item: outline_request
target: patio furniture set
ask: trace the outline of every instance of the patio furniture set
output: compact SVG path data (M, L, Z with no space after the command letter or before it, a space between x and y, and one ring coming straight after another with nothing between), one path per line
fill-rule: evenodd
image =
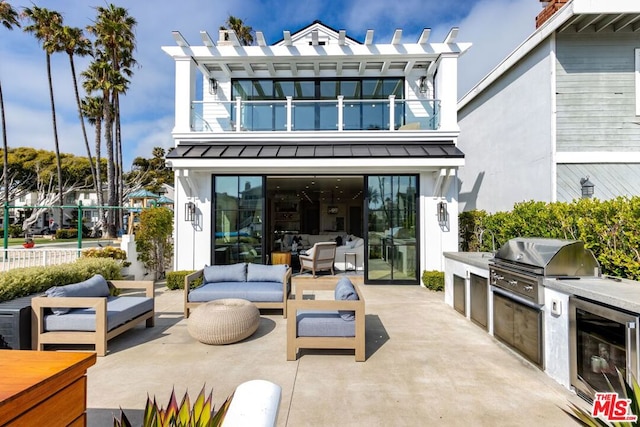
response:
M354 349L356 361L365 361L365 302L359 288L346 276L331 284L310 281L296 286L295 298L291 298L291 268L285 265L240 264L208 266L185 277L184 296L184 314L188 321L188 331L195 339L206 344L229 344L249 338L260 326L260 309L282 309L283 317L293 314L287 323L287 360L297 360L298 349ZM106 355L108 340L144 322L148 328L154 325L154 286L152 281L107 281L99 274L87 280L69 285L51 287L44 295L32 298L32 347L43 351L48 344L92 344L98 356ZM112 295L116 289L144 290L144 296L133 294ZM333 291L334 299L326 299L327 291ZM202 285L195 287L194 280L202 278Z

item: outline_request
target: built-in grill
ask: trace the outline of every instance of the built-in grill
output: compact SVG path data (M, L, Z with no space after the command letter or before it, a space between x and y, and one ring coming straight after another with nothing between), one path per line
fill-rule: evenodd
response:
M513 348L525 357L540 367L544 367L543 355L544 351L542 328L542 308L545 304L543 282L545 278L579 279L583 277L599 276L600 272L599 265L592 252L585 248L582 241L539 238L516 238L509 241L499 249L489 267L490 281L493 293L493 322L494 336Z
M544 305L544 290L542 282L545 277L560 277L564 279L578 279L582 277L593 277L599 275L599 264L592 252L584 247L584 243L580 241L542 238L514 238L503 245L496 254L490 268L491 285L523 298L526 302L541 306Z

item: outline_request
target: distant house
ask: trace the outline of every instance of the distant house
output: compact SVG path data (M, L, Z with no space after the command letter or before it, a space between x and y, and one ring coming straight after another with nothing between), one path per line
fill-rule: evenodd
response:
M317 21L295 32L283 31L283 39L268 45L261 31L256 32L256 46L241 46L234 31L220 30L215 41L206 31L201 31L199 44L190 44L178 31L173 34L177 45L162 48L175 62L175 148L167 154L167 163L176 171L175 270L194 269L206 265L242 262L250 252L252 262L269 263L272 252L281 249L285 242L301 235L307 249L313 241L337 240L365 244L356 250L356 268L364 273L366 283L418 284L423 270L443 268L442 251L457 251L458 241L456 173L464 163L464 154L456 147L458 128L456 113L457 87L457 59L471 44L456 42L457 29L452 29L443 42L430 42L427 28L414 41L404 42L399 28L387 42L374 41L374 31L369 29L363 42L348 37L345 30L337 30ZM335 264L347 265L344 254Z
M554 201L569 201L581 197L583 184L593 183L593 197L603 199L640 194L640 3L636 0L557 0L548 2L538 18L536 31L458 102L458 118L461 131L457 146L466 154L467 162L460 172L460 210L483 209L492 212L510 210L514 203L527 200Z

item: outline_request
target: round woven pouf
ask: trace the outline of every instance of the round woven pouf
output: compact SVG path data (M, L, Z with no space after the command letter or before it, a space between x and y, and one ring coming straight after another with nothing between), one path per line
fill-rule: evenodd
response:
M241 299L222 299L213 301L197 306L188 319L188 331L192 337L203 343L217 345L228 344L240 341L252 335L258 328L260 321L260 314L258 308L249 301Z

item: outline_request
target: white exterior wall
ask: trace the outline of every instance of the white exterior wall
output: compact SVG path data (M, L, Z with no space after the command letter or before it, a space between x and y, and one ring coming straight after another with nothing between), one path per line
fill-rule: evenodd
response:
M569 295L545 287L544 295L545 305L543 308L544 314L544 348L545 372L556 381L566 387L570 389L570 368L569 329ZM551 309L555 307L555 312Z
M490 212L511 210L516 202L532 200L552 201L555 197L553 144L554 126L552 84L554 65L551 53L553 46L552 40L548 39L534 50L499 79L459 111L460 134L457 145L469 160L460 171L460 202L462 210L484 209Z

